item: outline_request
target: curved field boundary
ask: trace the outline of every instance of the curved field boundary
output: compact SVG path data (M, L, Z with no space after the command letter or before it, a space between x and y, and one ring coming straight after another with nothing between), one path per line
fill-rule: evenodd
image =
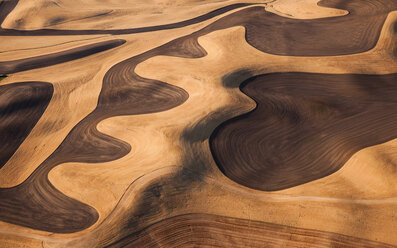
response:
M364 148L382 143L397 138L397 74L381 75L289 73L276 73L252 77L240 86L241 91L256 101L257 107L252 111L222 123L211 136L210 145L212 153L221 171L228 177L238 183L251 188L267 191L281 190L325 177L340 169L354 153Z
M29 134L46 109L53 95L53 88L52 84L43 82L20 82L6 85L0 85L0 145L1 149L0 158L0 169L2 168Z
M4 1L4 0L0 2L0 30L2 29L1 26L4 21L8 15L8 14L12 12L17 5L19 1L20 0L10 0Z

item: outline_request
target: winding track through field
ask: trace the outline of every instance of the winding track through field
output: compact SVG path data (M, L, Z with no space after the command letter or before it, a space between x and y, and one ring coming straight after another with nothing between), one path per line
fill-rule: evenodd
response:
M350 1L348 5L341 1L331 0L323 0L320 5L350 10L350 14L346 16L311 20L298 20L282 17L266 12L263 7L253 7L242 10L222 18L201 30L190 35L182 37L161 46L117 64L106 73L96 109L74 127L54 153L35 170L29 178L16 187L0 189L0 198L7 200L0 202L0 220L45 231L65 233L82 230L92 225L98 219L98 214L93 208L64 195L52 186L48 179L48 172L57 165L68 162L103 162L118 159L130 151L129 144L99 132L95 127L100 121L113 116L152 113L166 110L182 104L189 96L183 89L158 81L142 78L134 73L135 66L148 58L159 55L177 56L192 58L204 56L206 52L197 44L197 38L213 31L240 25L245 26L247 31L246 39L249 43L260 50L269 53L287 55L319 56L349 54L366 51L373 48L379 37L380 31L388 13L397 9L397 4L394 0L372 1ZM55 30L47 29L31 31L24 31L4 29L0 30L0 35L70 35L93 34L125 34L147 32L181 27L203 21L236 8L247 6L247 4L227 6L204 15L182 22L151 27L120 30ZM3 8L0 12L0 22L7 16ZM10 1L6 9L11 10L17 1ZM330 40L326 32L334 34ZM291 38L295 43L291 46ZM311 45L306 45L309 40ZM46 219L52 222L42 221Z

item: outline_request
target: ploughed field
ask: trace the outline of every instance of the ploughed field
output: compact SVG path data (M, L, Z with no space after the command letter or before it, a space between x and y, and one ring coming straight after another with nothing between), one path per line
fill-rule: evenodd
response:
M0 247L336 247L397 247L397 118L397 0L344 0L192 1L128 1L0 0Z

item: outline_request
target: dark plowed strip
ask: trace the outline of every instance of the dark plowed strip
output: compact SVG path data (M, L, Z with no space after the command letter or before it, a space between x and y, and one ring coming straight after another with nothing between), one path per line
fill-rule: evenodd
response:
M261 75L248 80L242 84L241 90L258 103L254 111L230 120L220 125L212 135L210 141L212 152L219 167L226 176L235 181L250 188L268 191L284 189L298 185L327 176L341 168L353 154L364 148L385 142L397 138L397 74L381 75L354 75L350 74L342 75L295 73L282 73L278 74Z
M139 247L143 248L158 247L217 247L221 248L226 247L317 247L366 247L370 248L377 247L393 247L393 246L382 243L335 233L293 227L263 222L205 214L186 214L168 218L154 224L135 234L131 235L107 247Z
M6 61L0 62L0 73L9 74L23 71L33 69L45 67L78 59L97 53L108 50L121 45L125 43L125 40L119 39L114 39L116 40L111 40L88 45L83 46L63 51L45 55L11 61Z
M1 149L0 156L0 169L2 168L29 134L46 109L52 97L53 91L52 84L41 82L19 82L21 83L16 83L0 86L0 145Z

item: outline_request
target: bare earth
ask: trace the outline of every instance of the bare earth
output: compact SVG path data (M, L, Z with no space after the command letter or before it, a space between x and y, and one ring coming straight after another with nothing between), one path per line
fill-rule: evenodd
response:
M48 248L85 247L397 247L397 88L397 2L393 0L303 0L234 1L108 0L69 1L61 0L0 0L0 240L0 247L44 247Z

